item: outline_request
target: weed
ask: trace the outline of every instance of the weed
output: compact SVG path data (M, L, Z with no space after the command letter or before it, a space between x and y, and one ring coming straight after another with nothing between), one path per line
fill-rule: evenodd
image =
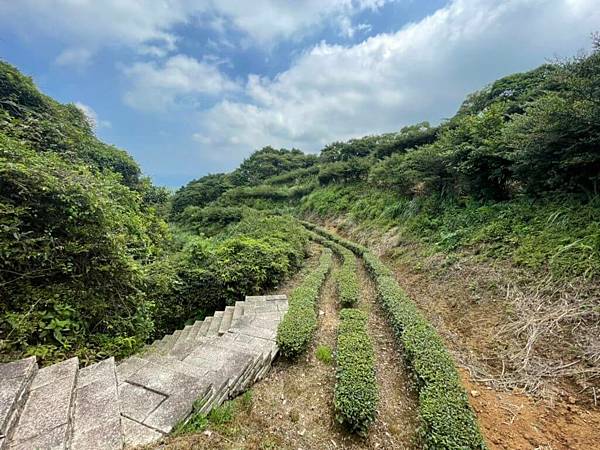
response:
M316 358L320 361L324 363L329 365L332 364L333 360L333 356L331 348L328 346L323 345L319 345L316 350L315 353Z

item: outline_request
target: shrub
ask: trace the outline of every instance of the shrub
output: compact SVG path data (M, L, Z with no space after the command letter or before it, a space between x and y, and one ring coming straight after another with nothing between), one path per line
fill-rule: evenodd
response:
M154 263L146 269L149 273L146 291L150 300L156 305L154 315L157 333L170 332L192 318L202 318L206 314L242 299L246 295L253 295L275 287L298 268L304 260L307 232L296 220L287 216L269 216L246 211L243 219L212 238L184 235L183 249Z
M289 298L289 307L288 311L279 325L277 335L277 343L281 352L285 357L294 358L306 351L312 339L317 326L316 304L321 288L332 265L332 252L328 249L324 249L321 255L318 267L309 273L300 285L291 294Z
M375 418L379 395L375 373L375 357L372 343L366 329L367 315L362 311L355 309L341 309L340 314L340 321L338 332L336 357L337 367L334 397L334 404L336 412L336 419L352 431L364 435Z
M216 234L226 228L228 225L239 222L243 217L243 208L237 207L207 206L208 207L188 206L178 217L178 221L184 229L192 230L203 233L210 236Z
M151 212L145 211L139 194L124 186L116 173L98 174L86 166L72 163L53 153L37 153L0 133L0 296L0 334L11 337L8 342L15 351L33 351L50 361L54 350L62 356L77 353L84 358L104 348L122 347L129 337L134 339L133 347L141 344L152 330L151 307L141 293L145 282L141 267L161 254L161 244L166 238L165 224Z
M348 248L362 256L369 271L375 282L379 300L384 306L398 342L403 346L408 364L416 380L419 393L419 410L423 425L421 431L426 448L443 449L485 449L486 447L474 414L469 405L467 396L460 382L458 373L450 355L444 346L442 339L400 287L389 269L373 254L367 248L336 236L317 226L302 222L310 229Z
M342 258L342 264L340 269L334 274L338 296L342 307L347 308L353 307L357 305L359 296L359 287L357 275L357 269L356 258L352 251L337 243L331 240L326 239L317 234L313 234L312 239L317 241L331 249Z

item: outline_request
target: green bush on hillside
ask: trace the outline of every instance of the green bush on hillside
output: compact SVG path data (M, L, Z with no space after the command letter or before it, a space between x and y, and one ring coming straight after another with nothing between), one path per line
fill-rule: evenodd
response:
M385 309L399 344L403 347L410 368L416 380L419 393L419 413L423 423L421 432L426 448L445 449L485 449L486 447L474 414L470 407L466 393L462 386L455 366L439 335L399 286L390 270L374 255L364 247L341 238L311 224L304 224L310 229L348 248L362 256L369 271L375 281L378 297Z
M186 235L182 250L174 253L147 267L148 277L147 293L149 298L156 306L154 315L157 335L178 328L187 320L199 318L217 309L222 309L247 295L255 295L276 287L299 268L304 261L307 233L294 218L286 216L268 216L247 210L240 222L233 224L210 238Z
M378 388L375 373L375 356L372 343L366 329L367 315L362 311L355 309L341 309L340 314L340 320L338 331L336 357L336 381L334 395L334 403L337 420L354 432L365 435L370 425L375 419L378 400Z
M360 291L357 274L357 267L356 258L353 252L331 240L327 239L316 233L312 233L310 238L331 249L342 258L342 263L340 269L336 271L334 275L338 297L342 308L348 308L355 307L358 303Z
M121 175L123 184L135 189L139 187L141 171L136 162L124 151L100 141L94 136L93 125L82 111L73 104L62 105L38 91L31 79L22 74L14 67L0 60L0 131L7 136L24 143L30 148L40 152L50 152L57 153L76 164L86 164L91 168L102 172L111 171Z
M318 321L316 306L319 295L324 282L332 266L332 254L330 249L324 249L321 255L318 267L309 273L299 286L293 290L289 297L289 308L278 327L276 340L282 355L288 358L295 358L306 351L312 340Z
M18 352L26 350L52 360L55 355L79 353L83 357L106 348L140 346L152 330L151 304L143 297L144 279L141 265L160 256L167 233L164 222L142 206L140 195L121 184L119 176L112 174L101 175L93 172L86 166L65 161L57 154L36 152L0 133L0 298L0 330L10 348Z

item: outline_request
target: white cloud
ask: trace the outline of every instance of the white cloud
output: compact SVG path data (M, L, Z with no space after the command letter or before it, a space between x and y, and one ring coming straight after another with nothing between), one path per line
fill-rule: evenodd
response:
M113 125L108 121L99 119L98 115L94 109L88 105L80 102L74 102L75 106L83 112L87 119L90 125L94 130L100 128L109 128Z
M125 69L124 72L131 82L131 89L126 92L124 99L129 106L145 111L163 111L178 104L184 103L193 106L202 106L197 104L204 97L213 97L234 91L239 88L234 82L220 72L217 63L210 63L192 58L185 55L175 55L161 62L139 62Z
M75 46L79 49L84 49L91 54L101 47L108 46L128 46L144 51L150 48L166 50L173 50L176 37L170 30L177 24L186 22L192 9L189 5L195 2L184 0L105 0L101 1L91 0L18 0L18 1L0 1L0 25L30 38L37 34L45 36L65 45L68 49ZM73 53L66 55L64 51L59 57L65 64L71 60L78 62Z
M235 0L214 0L208 10L212 13L211 20L215 29L226 30L228 25L245 33L258 43L269 46L274 44L276 39L297 39L315 31L315 27L321 26L330 20L339 25L344 33L351 27L351 18L359 12L368 9L374 10L381 8L384 4L396 0L258 0L242 2Z
M90 50L83 48L67 48L60 53L55 60L55 63L61 66L72 66L80 68L84 68L89 65L92 59L92 53Z
M224 100L202 114L197 135L220 151L221 158L237 159L253 149L269 144L316 151L326 142L380 132L397 130L403 125L424 120L438 121L453 114L466 94L503 75L535 67L556 54L568 56L589 44L589 34L600 26L600 10L595 0L454 0L447 6L419 22L406 25L398 32L378 35L353 46L332 45L321 43L300 56L289 69L272 78L250 76L245 87L246 101Z
M82 49L88 51L87 61L94 52L103 47L122 46L132 48L143 54L161 57L176 50L178 37L174 29L179 24L204 24L224 33L229 29L236 29L247 35L255 43L270 46L282 39L294 38L309 33L329 19L343 15L348 17L362 10L380 8L387 0L258 0L241 2L237 0L102 0L17 0L11 1L0 1L0 26L11 29L29 38L38 33L65 45L66 50L58 56L59 63L80 63L83 56ZM72 47L79 49L76 54Z

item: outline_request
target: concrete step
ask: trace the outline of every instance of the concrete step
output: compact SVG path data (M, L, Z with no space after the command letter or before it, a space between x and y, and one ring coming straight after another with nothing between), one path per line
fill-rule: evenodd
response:
M32 356L28 358L4 364L0 364L0 449L4 449L7 438L16 423L26 399L29 387L38 369L36 358Z
M204 322L199 320L200 321L197 321L193 324L192 329L188 337L188 341L189 340L195 341L200 335L200 331L202 327Z
M63 362L49 366L38 371L32 381L29 393L22 412L8 443L8 448L12 450L46 448L66 448L70 434L70 418L72 410L72 402L78 370L78 358L73 358Z
M119 394L122 415L142 426L136 427L129 423L124 427L125 439L129 445L137 445L147 440L149 434L153 440L157 431L163 434L169 433L180 420L184 419L191 413L194 401L204 398L210 389L209 380L204 377L191 376L175 369L180 368L183 363L169 358L165 358L159 363L155 361L145 361L137 363L137 370L128 373L119 385Z
M191 332L192 328L192 325L186 325L181 331L181 333L178 338L177 342L181 342L186 340Z
M212 320L212 316L209 316L205 318L202 324L199 334L199 336L206 336L210 327Z
M192 332L192 325L187 325L181 332L177 338L176 342L172 347L166 354L179 354L186 353L190 347L193 342L189 340L189 337Z
M244 313L244 302L240 301L236 301L235 303L233 316L232 319L232 326L234 326L237 321Z
M233 306L227 306L223 312L223 316L218 332L221 335L227 332L231 325L233 316L234 308Z
M216 311L212 319L209 329L207 333L207 336L214 336L218 335L218 333L223 316L223 311Z
M72 434L69 448L80 450L92 450L96 449L111 450L121 449L123 445L121 418L119 405L118 386L114 358L110 358L80 370L77 380L75 392L75 399L72 420Z

